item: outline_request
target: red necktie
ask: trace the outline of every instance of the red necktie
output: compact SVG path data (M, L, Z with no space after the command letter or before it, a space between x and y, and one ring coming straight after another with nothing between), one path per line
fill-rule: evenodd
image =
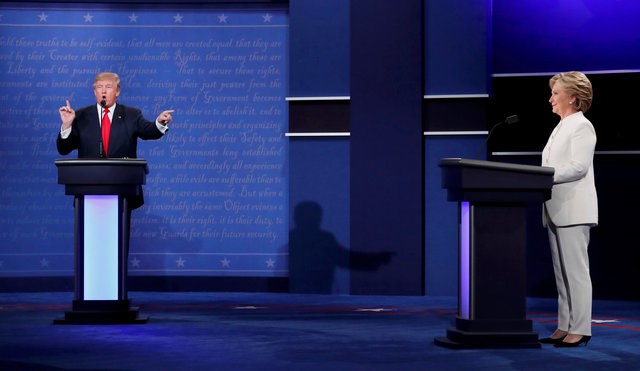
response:
M109 107L104 109L104 114L102 118L101 126L102 128L102 135L104 152L105 156L108 154L108 149L110 130L111 122L108 115L109 111Z

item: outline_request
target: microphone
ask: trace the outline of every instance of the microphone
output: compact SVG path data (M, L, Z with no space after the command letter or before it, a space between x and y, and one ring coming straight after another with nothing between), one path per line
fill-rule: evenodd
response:
M519 119L517 115L510 115L512 116L508 116L505 120L505 123L509 125L512 124L519 122Z
M102 125L100 124L100 129L99 152L99 156L100 158L104 158L103 138L102 135ZM100 102L101 109L100 110L100 123L104 114L103 109L106 105L106 100L104 95L103 98Z
M494 130L500 126L504 125L502 124L511 125L519 122L519 119L517 115L511 115L507 117L502 121L493 126L490 130L485 140L485 144L488 148L489 141Z

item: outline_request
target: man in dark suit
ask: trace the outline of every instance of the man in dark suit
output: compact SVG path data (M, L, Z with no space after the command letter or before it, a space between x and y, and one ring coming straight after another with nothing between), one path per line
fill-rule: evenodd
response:
M155 122L145 119L139 109L115 103L121 91L119 75L109 72L104 72L97 75L94 81L93 88L97 103L74 111L71 107L69 101L59 109L62 125L61 131L57 139L57 150L62 155L66 155L77 148L79 158L99 158L103 157L118 158L137 158L137 142L138 138L145 140L161 138L168 129L168 124L172 119L173 110L166 110L159 114ZM109 117L104 128L101 122L107 119L103 116ZM109 135L106 131L106 126L110 126Z

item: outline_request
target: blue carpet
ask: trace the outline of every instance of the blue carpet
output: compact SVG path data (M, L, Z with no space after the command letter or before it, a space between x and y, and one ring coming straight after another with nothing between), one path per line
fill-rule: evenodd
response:
M434 346L434 337L443 336L455 318L457 298L443 297L346 296L250 293L164 293L132 292L129 296L144 316L150 317L148 323L131 325L53 325L52 321L71 308L72 293L0 293L0 370L352 370L571 370L640 370L640 302L598 301L594 303L593 339L586 348L560 349L545 345L540 349L499 349L455 350ZM555 299L528 299L528 317L541 337L549 335L555 328Z

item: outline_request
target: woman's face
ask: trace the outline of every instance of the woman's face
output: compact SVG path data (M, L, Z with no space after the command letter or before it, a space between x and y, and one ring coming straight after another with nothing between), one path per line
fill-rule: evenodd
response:
M548 102L551 104L553 112L563 118L571 114L576 112L575 108L573 105L574 97L570 95L565 89L561 82L556 81L551 89L551 96Z

